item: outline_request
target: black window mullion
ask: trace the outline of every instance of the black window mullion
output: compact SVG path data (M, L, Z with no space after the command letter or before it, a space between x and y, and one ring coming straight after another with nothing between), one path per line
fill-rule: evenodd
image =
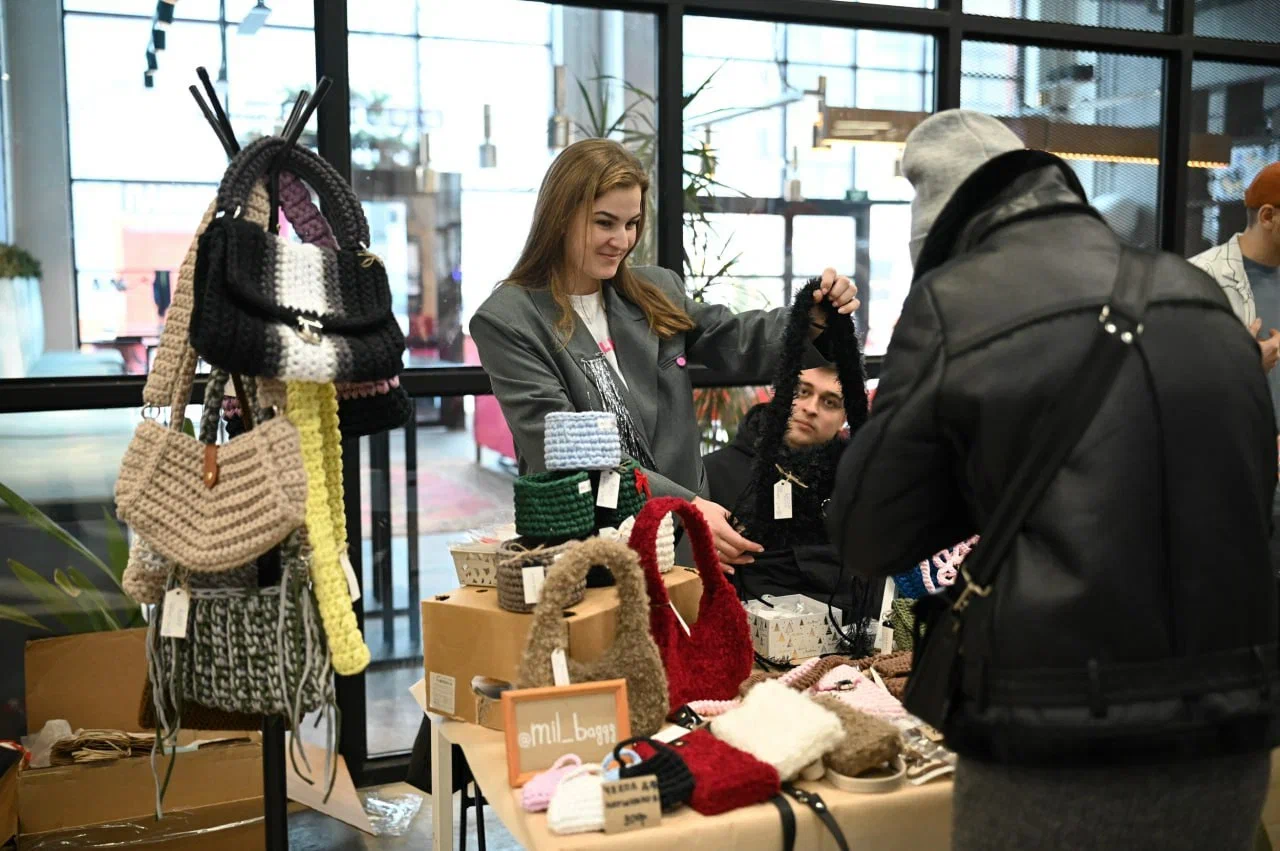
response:
M658 262L663 266L683 273L683 96L683 32L684 2L673 0L658 15L658 182L657 191L667 207L660 211L657 223Z

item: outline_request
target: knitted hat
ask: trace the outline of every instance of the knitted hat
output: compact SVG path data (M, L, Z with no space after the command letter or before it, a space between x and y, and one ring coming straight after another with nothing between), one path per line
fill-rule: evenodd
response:
M1260 171L1251 183L1244 196L1245 206L1250 209L1258 209L1265 205L1270 205L1280 207L1280 161L1267 166Z
M917 260L931 226L956 189L977 168L997 155L1026 147L1005 124L990 116L970 110L953 109L937 113L920 123L907 137L902 162L902 172L917 192L912 203L910 250L913 265Z

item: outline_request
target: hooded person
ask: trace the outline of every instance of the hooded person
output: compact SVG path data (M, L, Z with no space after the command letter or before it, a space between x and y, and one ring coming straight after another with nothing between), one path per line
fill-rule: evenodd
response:
M1267 558L1276 447L1270 395L1253 340L1214 281L1179 257L1127 249L1091 206L1071 167L1053 155L1027 149L1000 121L976 112L952 109L922 121L905 142L903 172L916 189L910 234L915 276L887 351L871 413L841 460L828 521L833 543L848 569L881 578L984 530L1058 398L1072 396L1072 379L1094 344L1117 282L1150 282L1147 308L1097 413L1027 511L985 592L967 598L957 658L944 664L946 702L935 704L947 745L957 752L953 848L1251 848L1269 781L1269 752L1280 740L1280 672L1277 665L1277 597ZM964 564L983 566L985 535Z

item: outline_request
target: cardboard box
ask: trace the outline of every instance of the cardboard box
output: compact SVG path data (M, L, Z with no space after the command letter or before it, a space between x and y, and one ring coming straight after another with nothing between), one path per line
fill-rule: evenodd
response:
M498 606L496 590L488 588L466 587L421 602L427 705L429 712L472 723L479 723L477 702L470 684L475 677L482 676L513 683L533 616L504 611ZM584 600L564 613L569 633L569 656L584 663L595 660L612 644L617 622L618 597L615 588L588 589ZM662 576L674 606L689 625L696 621L702 585L695 570L678 568ZM494 713L486 713L486 725L494 729Z
M157 822L153 817L53 832L34 836L23 836L18 851L67 851L71 849L95 849L107 848L142 851L227 851L265 851L265 834L260 800L247 799L220 805L172 813Z
M0 833L0 845L17 831L21 848L39 848L49 837L72 830L77 838L90 832L84 829L105 824L132 825L128 837L135 842L141 831L152 837L146 848L191 847L186 837L157 845L155 838L176 827L162 827L169 817L199 810L208 827L244 819L219 813L228 805L244 803L243 809L262 815L262 749L256 733L246 742L214 745L178 754L162 806L166 819L155 822L155 782L149 757L34 769L15 764L0 781ZM35 733L49 720L64 719L75 728L138 730L138 711L146 678L145 629L83 634L28 642L25 653L25 666L29 731ZM184 730L179 745L229 734ZM100 847L93 844L60 844L55 847ZM236 840L235 847L243 851L253 847ZM166 770L168 761L159 761L158 771Z
M747 614L754 648L761 656L776 662L793 664L808 658L838 651L841 637L828 621L828 615L832 614L838 625L842 622L841 612L804 595L767 596L770 606L759 600L752 600L747 605Z

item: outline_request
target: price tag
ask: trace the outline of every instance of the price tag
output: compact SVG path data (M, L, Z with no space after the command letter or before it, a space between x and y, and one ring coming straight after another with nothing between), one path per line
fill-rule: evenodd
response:
M657 779L653 774L604 782L602 786L605 820L605 834L611 834L658 826L661 821L661 804Z
M693 731L678 725L672 724L661 729L651 737L660 742L669 744L683 737Z
M774 507L774 519L781 520L792 519L793 515L792 500L792 485L790 481L784 479L777 482L773 487Z
M583 481L579 483L578 490L580 494L586 494L590 493L591 489L591 485L589 479Z
M525 604L534 604L539 601L541 589L545 580L545 565L534 565L522 569L522 576L524 599Z
M615 470L607 470L602 473L596 502L597 506L608 509L617 509L621 478Z
M361 593L359 583L352 564L346 551L340 555L340 562L343 568L352 602L358 601L361 597Z
M173 588L166 593L162 609L161 636L168 638L186 639L189 605L189 594L184 588Z
M563 686L571 684L567 665L567 660L565 652L563 648L556 648L552 653L551 659L553 674L553 684L556 686Z

